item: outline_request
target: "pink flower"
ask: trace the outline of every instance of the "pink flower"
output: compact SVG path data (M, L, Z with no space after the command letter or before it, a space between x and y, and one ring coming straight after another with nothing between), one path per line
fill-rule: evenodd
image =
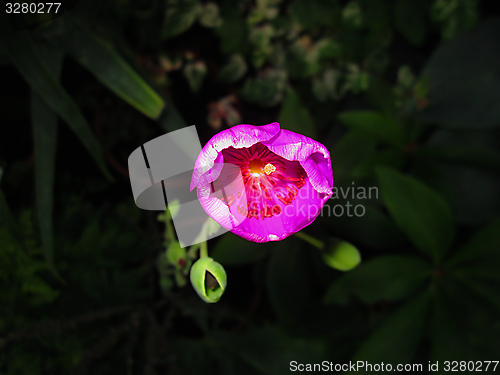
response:
M323 145L305 136L281 128L277 122L261 126L239 125L218 133L204 146L197 159L191 182L191 191L196 187L198 199L207 214L226 229L250 241L263 242L281 240L300 230L314 221L326 201L332 196L333 174L329 152Z

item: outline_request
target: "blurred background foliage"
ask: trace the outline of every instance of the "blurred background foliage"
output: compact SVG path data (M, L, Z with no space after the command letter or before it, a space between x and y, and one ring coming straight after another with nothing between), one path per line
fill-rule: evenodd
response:
M366 361L373 363L424 363L449 360L499 360L500 346L500 50L500 20L493 2L470 0L247 0L212 2L197 0L79 0L61 16L48 21L29 14L14 19L0 14L0 116L1 120L0 151L0 373L5 374L285 374L291 360L303 363ZM294 236L279 243L253 244L229 233L208 243L210 256L226 267L229 287L218 304L204 304L186 281L189 263L180 249L164 249L165 215L139 210L133 202L127 170L128 154L147 140L190 124L196 124L203 143L217 132L239 123L264 124L277 120L284 127L320 140L330 149L338 194L329 205L364 204L366 211L362 217L323 215L303 231L327 243L335 237L347 240L359 249L363 261L354 271L336 271L318 249ZM339 192L350 187L378 187L379 194L368 199Z

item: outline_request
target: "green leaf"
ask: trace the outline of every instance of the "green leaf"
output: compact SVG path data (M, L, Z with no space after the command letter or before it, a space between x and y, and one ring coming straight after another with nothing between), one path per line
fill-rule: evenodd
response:
M415 167L421 168L420 174L425 178L426 171L435 170L435 174L442 181L434 186L449 202L457 223L476 226L484 224L500 215L500 196L497 192L500 188L500 176L496 171L498 158L495 151L500 147L500 131L456 130L441 129L434 132L422 150L415 150ZM433 178L428 180L433 185L437 179Z
M275 375L290 374L290 369L293 369L292 362L296 360L296 364L303 363L321 363L326 354L326 347L323 341L316 339L309 339L293 337L285 332L279 327L275 326L268 326L255 330L251 330L235 338L234 342L231 342L231 346L242 358L256 369L266 374Z
M21 236L15 220L11 212L4 195L2 190L0 188L0 218L3 223L8 230L10 235L16 242L20 249L26 251L26 248L22 236Z
M396 171L383 167L377 167L377 175L381 189L381 195L391 215L398 226L402 229L417 248L431 257L435 262L439 262L451 245L454 235L454 228L451 211L443 199L428 187L417 180L403 175Z
M163 39L167 39L178 35L186 31L191 27L198 17L202 9L198 0L169 0L167 3L164 22L161 34Z
M305 29L313 29L319 26L335 26L340 20L340 9L337 2L324 1L318 0L297 0L290 4L289 11L292 17L302 25Z
M300 247L296 240L288 239L283 242L272 251L268 265L266 278L269 296L273 307L280 320L285 324L295 324L307 308L312 294L312 282L307 263L307 259L304 252L304 247Z
M171 132L182 128L188 125L170 100L166 100L165 105L166 103L166 108L159 117L158 122L161 128L166 132Z
M219 26L223 23L219 13L219 9L216 3L206 3L202 8L200 17L199 21L201 25L210 28L214 28Z
M287 79L286 72L278 69L267 69L262 72L254 79L247 79L243 87L240 92L241 97L246 101L265 107L271 107L282 101L284 92L286 88Z
M191 89L194 93L199 93L204 79L207 73L207 68L204 62L200 61L197 62L186 64L183 70L183 73L188 82Z
M353 168L352 173L353 178L373 178L375 175L375 168L378 166L384 166L393 168L397 169L403 166L405 162L405 156L403 151L392 149L385 149L376 151L368 156L361 162Z
M496 267L500 258L499 243L500 223L500 219L496 219L484 227L480 230L464 245L453 256L446 264L447 267L454 268L460 268L469 269L476 264L488 264L494 267Z
M456 319L456 312L448 306L438 293L434 298L430 329L432 339L431 344L431 351L430 355L432 363L439 362L438 368L441 373L445 373L443 370L443 361L455 358L462 360L471 360L470 353L470 346L465 339L463 332Z
M37 204L37 208L42 242L44 249L45 259L50 269L55 271L54 264L53 212L53 198L56 153L57 133L57 124L58 120L57 113L47 105L43 98L37 93L33 91L31 99L31 108L34 137L35 159L35 181ZM45 61L57 80L59 80L64 56L61 50L50 47L47 45L40 49Z
M478 279L483 275L480 274L475 277L470 275L464 274L460 274L457 278L463 286L495 308L500 313L500 295L498 291L500 287L500 277L497 276L496 280L493 282L482 279ZM498 271L498 262L496 262L496 268Z
M367 99L369 100L372 105L382 112L385 116L395 116L397 109L395 104L397 99L395 94L394 89L390 84L379 78L373 75L370 75L368 88L366 92Z
M225 83L233 83L241 79L245 74L247 70L247 65L245 60L242 55L237 54L233 54L230 58L226 65L223 66L220 71L218 77L219 80Z
M362 204L365 209L364 215L361 216L353 215L351 210L352 218L346 215L338 216L330 216L327 223L328 227L339 237L347 239L356 244L360 244L375 249L383 249L392 248L403 244L406 240L404 235L394 223L383 213L375 207L360 200L351 203L355 207L358 203ZM331 205L333 210L336 202L332 201ZM337 204L344 204L340 200Z
M328 69L319 77L313 77L313 92L316 97L320 102L324 102L330 99L335 100L339 98L339 95L337 87L341 74L338 70L332 69Z
M407 298L418 290L421 286L425 279L429 277L431 271L430 266L421 259L413 256L389 255L379 256L364 263L354 270L341 276L338 280L333 283L325 295L324 302L328 304L333 303L345 305L352 301L354 297L368 304L383 300L393 301L400 300Z
M349 1L345 6L342 12L342 23L352 28L358 29L362 27L364 22L363 21L363 13L361 8L358 3L359 2L353 1Z
M398 147L403 146L403 133L400 125L390 118L378 113L369 111L352 111L350 112L344 112L338 116L339 119L344 125L353 130L358 130L367 136L378 141L394 145Z
M250 50L250 46L246 21L243 17L239 8L238 3L231 0L225 0L220 8L223 20L222 25L215 30L220 40L220 48L224 54L238 53L245 56Z
M331 155L332 165L335 172L335 185L350 184L352 180L351 174L354 167L376 150L376 141L366 136L359 131L349 131L339 140L335 144L331 145Z
M411 43L417 46L422 44L426 35L426 23L427 19L428 5L426 1L397 0L394 5L394 15L395 25L398 31L402 33Z
M214 248L210 252L211 257L220 263L226 265L241 265L255 262L264 258L269 252L273 246L270 244L258 244L244 239L231 233L225 233L218 241Z
M286 129L311 137L315 137L316 133L314 124L314 120L306 107L302 103L296 92L291 88L289 88L278 118L278 121L282 128Z
M100 145L92 133L90 128L75 102L71 98L55 78L43 60L29 35L25 30L12 35L7 35L4 33L0 33L0 45L35 92L41 96L45 101L70 127L75 133L90 153L104 174L109 180L113 180L106 166ZM0 24L7 22L0 19Z
M400 308L394 313L378 328L371 335L362 345L351 361L365 361L372 364L384 362L394 365L399 364L411 363L415 350L424 332L424 325L429 304L430 296L428 292L420 294L412 299ZM366 368L357 371L360 372L366 372Z
M163 100L154 89L153 89L127 64L123 58L119 55L103 40L96 35L89 31L86 27L76 21L69 24L60 38L61 45L65 51L73 57L82 65L95 75L97 79L111 90L118 96L148 117L155 119L159 117L165 105Z
M463 146L422 146L417 149L416 154L420 156L430 157L439 160L447 161L473 168L477 168L498 173L500 173L500 153L490 148L472 145L465 145Z
M427 98L428 104L421 112L414 115L420 120L437 124L447 128L476 129L494 128L500 126L500 46L498 42L500 35L500 19L488 19L472 32L460 35L437 48L424 67L422 74L428 81L429 92Z

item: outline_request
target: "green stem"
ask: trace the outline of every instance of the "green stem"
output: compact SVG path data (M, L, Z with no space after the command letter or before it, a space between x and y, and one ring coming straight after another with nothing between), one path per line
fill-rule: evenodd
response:
M200 243L193 245L189 248L188 253L188 257L192 259L195 259L196 257L196 253L197 251L200 247Z
M208 250L207 243L206 241L202 241L200 245L200 258L208 258Z
M173 227L171 222L170 219L167 218L165 221L166 225L166 231L165 236L167 240L167 241L171 241L175 240L175 237Z
M294 235L300 238L306 242L321 250L324 248L324 243L321 241L303 232L298 232L294 234Z

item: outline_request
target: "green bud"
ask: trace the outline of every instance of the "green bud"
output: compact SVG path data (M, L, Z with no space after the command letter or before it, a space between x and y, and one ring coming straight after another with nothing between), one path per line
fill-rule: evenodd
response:
M359 252L356 247L349 243L344 241L335 241L329 246L328 250L323 253L323 258L326 264L331 267L338 270L343 271L348 271L356 267L361 261L361 257Z
M173 241L168 248L166 252L166 257L169 263L173 265L178 269L181 269L185 267L187 254L185 248L181 248L181 244L177 241Z
M227 275L222 265L207 256L196 261L191 268L190 276L191 284L202 300L208 303L212 303L216 302L220 299L226 288L227 282Z

